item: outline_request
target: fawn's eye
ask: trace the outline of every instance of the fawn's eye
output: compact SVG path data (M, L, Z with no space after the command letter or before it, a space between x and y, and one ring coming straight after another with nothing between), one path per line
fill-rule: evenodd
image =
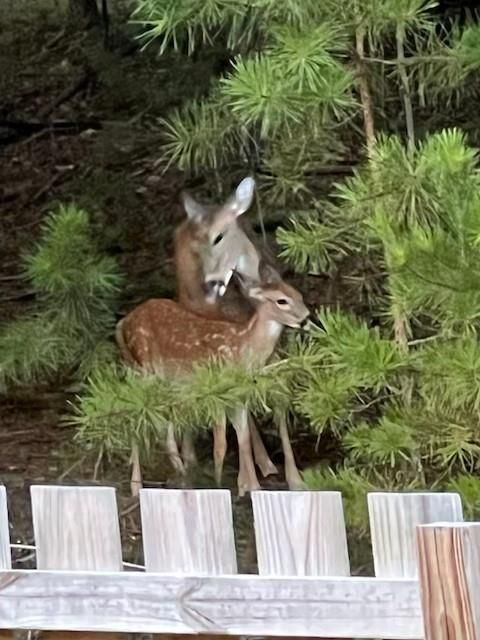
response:
M283 306L288 304L288 300L284 299L285 298L281 298L276 301L277 303L277 305Z
M219 244L223 238L225 234L221 233L214 238L213 243L214 246Z

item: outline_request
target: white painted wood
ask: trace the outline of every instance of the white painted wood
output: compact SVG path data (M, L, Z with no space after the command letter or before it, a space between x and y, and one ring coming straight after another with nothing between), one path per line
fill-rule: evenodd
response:
M203 575L232 574L237 573L237 566L230 491L216 489L208 490L144 489L140 491L140 499L145 565L147 571L196 574Z
M0 485L0 570L11 568L10 537L9 532L9 525L7 503L7 496L5 487Z
M416 578L418 574L415 532L416 526L439 521L452 522L464 520L460 496L455 493L369 493L368 502L375 572L376 576L380 578Z
M340 492L292 491L256 491L252 495L259 574L277 576L349 576L350 570L342 498Z
M122 570L122 552L115 489L106 487L31 486L31 491L33 524L37 553L37 569L118 571Z
M213 633L254 636L290 636L344 638L413 640L422 636L422 622L418 582L409 580L392 581L369 578L265 578L258 576L195 577L129 572L115 574L27 571L0 572L0 628L105 631L159 633Z

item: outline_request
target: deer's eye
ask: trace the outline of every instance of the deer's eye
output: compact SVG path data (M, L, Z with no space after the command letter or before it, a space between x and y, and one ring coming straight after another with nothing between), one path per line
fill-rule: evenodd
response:
M278 306L283 306L288 304L288 300L284 299L285 298L281 298L276 301Z
M223 238L225 234L221 233L214 238L213 243L214 246L219 244Z

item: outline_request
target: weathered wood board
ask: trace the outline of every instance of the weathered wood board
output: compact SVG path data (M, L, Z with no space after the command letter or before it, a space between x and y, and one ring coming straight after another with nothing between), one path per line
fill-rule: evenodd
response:
M107 487L32 486L31 490L34 533L37 552L37 569L118 571L122 569L122 551L115 489Z
M12 568L11 567L10 539L9 532L9 525L7 503L7 496L5 487L0 484L0 570Z
M294 576L350 576L350 569L342 497L339 492L287 491L256 491L252 496L259 575Z
M237 564L234 537L231 495L229 491L216 489L208 490L145 489L140 491L140 498L145 564L147 571L206 575L233 574L237 573Z
M389 579L394 578L414 578L418 576L416 541L416 526L440 521L445 522L463 521L462 503L459 495L455 493L393 493L369 493L368 502L375 572L376 577Z
M0 575L0 628L167 633L214 633L234 635L300 636L341 638L415 640L423 636L418 582L409 580L392 581L370 578L266 578L258 576L224 576L204 577L172 576L150 573L102 573L23 571L2 571Z

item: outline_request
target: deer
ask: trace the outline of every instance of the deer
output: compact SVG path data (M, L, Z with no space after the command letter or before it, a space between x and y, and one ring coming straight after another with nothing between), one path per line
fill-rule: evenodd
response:
M228 286L233 270L251 280L261 280L260 272L263 268L263 257L245 232L238 224L239 217L249 209L253 200L255 183L252 177L243 179L228 200L220 206L199 204L189 193L182 192L182 203L188 218L174 231L174 257L177 285L177 301L185 308L205 318L243 322L253 315L254 307L241 289ZM184 434L182 442L182 457L180 454L172 427L167 434L167 449L174 468L181 474L185 473L185 467L196 461L190 434ZM248 416L255 460L264 477L279 472L269 457L253 419ZM223 460L226 453L226 424L214 428L214 459ZM217 462L215 475L217 484L221 482L222 465ZM280 276L272 266L268 264L269 276Z
M282 280L258 284L243 277L244 287L250 300L254 303L255 310L251 318L238 322L201 317L170 299L150 299L138 306L118 323L117 332L125 357L134 362L144 371L171 376L187 374L197 364L214 358L241 363L247 367L262 366L268 361L274 350L284 327L299 328L308 320L309 312L300 293ZM253 461L247 410L243 407L237 407L229 416L236 432L239 451L238 491L240 496L260 488ZM285 451L285 467L292 465L296 468L291 447ZM281 433L282 442L289 441L287 433ZM286 425L282 422L279 427L282 432L286 430Z

